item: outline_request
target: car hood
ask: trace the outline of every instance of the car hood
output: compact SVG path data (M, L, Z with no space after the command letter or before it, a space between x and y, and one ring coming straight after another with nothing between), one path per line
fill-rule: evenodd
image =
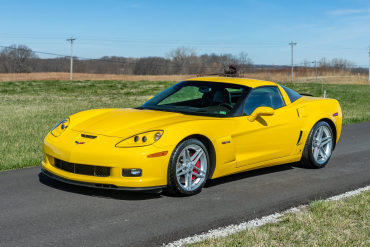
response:
M72 129L79 132L118 137L126 137L151 130L159 130L166 125L187 121L190 121L203 118L198 116L185 115L177 113L159 111L149 110L127 109L119 109L117 110L109 111L85 120L73 127Z

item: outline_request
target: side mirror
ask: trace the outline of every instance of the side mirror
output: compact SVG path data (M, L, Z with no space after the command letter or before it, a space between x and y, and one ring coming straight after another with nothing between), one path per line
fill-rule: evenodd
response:
M249 121L253 122L259 116L269 116L274 115L274 109L270 107L257 107L253 112L248 118Z
M147 100L147 101L153 98L155 96L150 96Z

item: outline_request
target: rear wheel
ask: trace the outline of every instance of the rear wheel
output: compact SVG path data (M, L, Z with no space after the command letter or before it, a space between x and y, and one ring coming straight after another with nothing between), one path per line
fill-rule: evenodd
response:
M200 192L207 180L209 169L209 157L208 152L203 143L196 139L188 139L181 142L176 148L172 154L169 164L168 173L168 180L167 191L173 195L188 196L194 195Z
M329 161L331 157L333 145L333 132L329 124L323 121L320 121L313 127L308 137L302 156L300 163L305 166L311 168L323 168Z

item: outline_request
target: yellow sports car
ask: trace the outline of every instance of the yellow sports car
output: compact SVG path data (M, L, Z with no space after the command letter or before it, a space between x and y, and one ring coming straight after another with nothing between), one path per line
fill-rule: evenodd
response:
M272 82L248 79L213 77L192 79L180 82L153 97L141 106L133 109L98 109L81 112L73 115L57 124L46 137L44 141L45 159L42 163L42 172L54 179L69 183L91 187L128 190L160 190L164 188L171 194L183 196L195 195L201 191L207 180L259 168L294 162L298 162L311 168L322 168L327 164L340 137L342 125L342 110L337 100L325 98L319 98L299 94L288 88Z

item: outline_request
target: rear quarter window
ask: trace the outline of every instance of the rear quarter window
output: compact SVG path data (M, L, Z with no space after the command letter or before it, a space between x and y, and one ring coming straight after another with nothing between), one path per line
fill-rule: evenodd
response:
M292 103L302 97L300 94L291 89L284 86L280 85L284 90L287 94L291 102Z

